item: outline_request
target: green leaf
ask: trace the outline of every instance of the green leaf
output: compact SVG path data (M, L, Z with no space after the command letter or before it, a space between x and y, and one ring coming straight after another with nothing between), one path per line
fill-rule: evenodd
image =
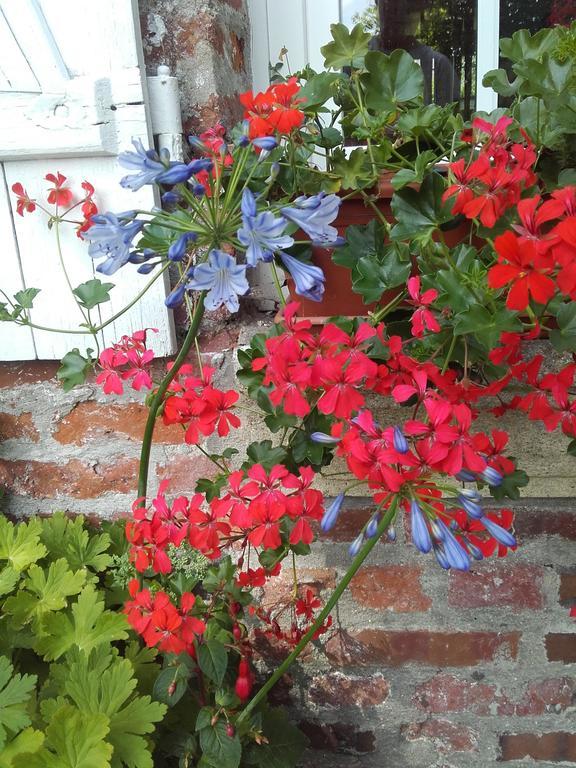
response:
M396 110L399 105L414 101L422 101L424 88L424 77L422 69L407 51L395 50L389 55L376 51L371 51L366 55L365 64L368 73L360 76L365 92L365 100L368 108L377 111L391 112Z
M347 67L357 67L362 66L365 57L369 50L370 34L364 31L362 25L358 23L350 32L344 24L331 24L330 28L333 41L325 45L320 49L324 57L324 65L327 69L331 68L337 70Z
M418 183L422 182L430 164L436 160L437 156L435 152L431 150L427 150L420 153L416 159L414 169L402 169L395 174L391 182L394 189L398 190L411 183Z
M153 768L152 758L145 735L153 732L155 723L161 720L166 710L163 704L151 701L150 696L140 696L134 692L137 682L130 662L112 655L108 648L101 647L89 654L75 652L64 675L64 691L82 712L88 712L93 716L106 716L110 730L107 740L114 748L111 764L112 768Z
M8 733L15 734L30 724L31 720L27 710L29 700L32 692L36 685L37 677L32 675L14 674L14 668L6 657L0 656L0 751L4 747Z
M66 607L70 596L78 594L86 582L86 570L80 570L76 572L71 571L65 558L51 563L47 571L35 564L30 566L27 576L17 595L7 599L4 608L5 612L12 616L17 627L21 627L30 620L39 621L48 613L58 611Z
M199 730L199 737L205 765L216 768L238 768L241 758L242 750L239 738L236 734L232 737L227 735L227 724L222 720L218 720L214 726L209 725Z
M27 309L31 309L33 306L33 302L35 298L39 293L41 289L31 288L27 288L29 289L21 290L14 294L14 298L20 307Z
M228 655L225 646L216 640L208 640L198 646L198 663L201 670L207 677L219 686L221 685L228 666Z
M34 755L19 757L15 763L15 768L110 768L113 746L105 740L109 731L108 718L104 715L93 715L79 711L70 706L64 706L55 714L46 730L46 739L44 747Z
M359 258L353 280L353 290L363 296L365 303L377 302L381 300L384 293L392 288L405 285L410 273L412 266L409 256L408 247L402 243L394 243L384 248L377 259L366 255Z
M572 439L574 440L571 440L567 447L567 451L568 455L575 457L576 457L576 439Z
M36 649L47 661L55 660L75 646L87 652L100 645L127 638L127 621L123 615L105 610L103 599L91 584L84 587L76 602L67 613L50 614L45 617L43 624L44 635L37 640Z
M247 454L252 462L245 462L244 466L248 467L254 464L261 464L268 471L277 464L282 464L286 458L286 451L282 446L272 447L272 440L266 440L259 442L255 442L249 445L247 449Z
M15 569L10 566L5 566L0 573L0 596L10 593L18 582L20 578L20 574Z
M73 292L78 298L81 305L89 310L100 304L110 301L109 291L115 286L111 283L103 283L98 279L92 279L78 286Z
M27 765L27 757L36 752L41 748L45 738L43 733L30 727L24 729L14 738L4 746L0 753L0 768L13 768L16 764L16 759L22 756L26 756L26 759L22 761L22 764Z
M391 203L392 211L397 222L391 232L391 238L398 240L416 240L423 245L430 242L435 231L453 218L448 205L442 202L442 197L446 184L444 179L437 173L430 173L424 180L419 190L405 188L393 195Z
M503 69L495 69L487 72L484 76L482 82L484 87L490 88L500 95L507 97L512 97L516 95L520 82L516 79L512 82L509 80L507 71Z
M15 525L4 517L0 517L0 560L8 560L14 570L21 572L32 564L46 555L46 549L40 542L41 523L38 519L34 519L27 523L20 523Z
M519 470L513 470L515 471L505 476L500 486L496 487L490 487L490 493L495 499L500 500L507 498L515 500L520 499L520 494L519 489L529 484L529 478L525 471Z
M520 62L527 59L533 59L540 60L546 53L550 53L556 45L557 38L553 30L549 29L541 29L533 35L526 29L522 29L515 32L511 38L502 38L500 41L500 49L502 56L514 62Z
M342 149L336 150L333 154L331 172L341 177L341 185L343 189L357 189L373 183L373 174L365 148L357 148L352 151L348 158Z
M86 567L97 572L103 571L111 565L113 558L106 552L110 546L110 536L106 533L99 534L95 531L85 527L85 518L81 515L71 519L63 512L59 511L41 521L42 527L41 540L46 546L50 554L54 558L64 557L73 571Z
M249 748L250 760L263 768L292 768L299 763L300 759L307 744L305 735L289 722L284 711L280 709L269 709L262 712L262 731L269 744L254 745Z
M550 331L550 339L555 348L560 351L569 351L576 352L576 302L571 302L568 304L564 304L557 313L557 321L559 329Z
M94 362L91 356L92 349L87 350L87 357L81 355L78 348L74 348L62 358L60 367L57 372L57 377L62 383L64 391L69 391L76 386L84 383L90 370Z
M321 72L313 75L300 90L297 97L304 100L300 108L307 112L314 112L335 94L336 84L343 79L343 75L339 73ZM322 133L326 133L328 129L324 129Z
M506 331L516 331L521 330L521 324L518 317L502 306L493 312L480 304L475 304L465 311L457 315L454 319L454 335L473 334L486 349L491 349L496 346L502 333Z
M187 686L191 673L186 665L182 664L181 665L168 667L160 672L154 684L153 693L155 699L165 704L169 707L175 706L182 698L187 690Z

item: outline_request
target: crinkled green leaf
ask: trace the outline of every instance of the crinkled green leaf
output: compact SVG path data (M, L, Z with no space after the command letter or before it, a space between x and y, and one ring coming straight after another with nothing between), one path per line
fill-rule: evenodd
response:
M324 67L338 70L347 67L357 67L362 66L365 56L368 52L371 35L364 31L361 24L356 25L350 32L343 23L331 24L330 29L333 40L320 49L325 58Z
M33 519L28 522L15 525L4 517L0 517L0 560L8 560L13 569L19 572L26 569L30 565L45 556L47 550L40 542L41 524L38 519Z
M127 622L125 616L105 609L103 599L92 584L83 587L76 603L65 613L51 614L45 617L42 626L44 635L37 640L36 649L47 661L56 660L74 646L87 652L100 645L127 638Z
M300 108L307 112L312 112L321 106L333 96L334 96L336 85L344 76L339 73L320 72L312 75L298 93L298 98L303 100Z
M27 288L29 289L21 290L14 294L14 298L19 306L25 309L29 309L33 307L33 302L35 298L39 293L41 289L31 288Z
M33 755L16 758L15 768L110 768L113 748L106 740L109 730L108 718L102 714L92 714L78 711L73 706L60 708L46 728L46 740L43 747Z
M18 582L20 578L20 574L15 569L10 566L5 566L0 573L0 596L10 593Z
M398 106L410 102L422 101L424 86L424 77L422 69L407 51L395 50L389 56L379 51L371 51L366 55L365 64L368 73L361 76L361 81L365 91L366 106L370 109L377 111L391 112L396 110Z
M365 149L361 148L356 148L348 156L340 149L335 151L332 157L331 172L341 177L341 185L343 189L356 189L368 186L374 182L374 175Z
M8 734L16 734L21 730L29 725L31 721L27 708L31 693L36 684L37 677L32 675L14 673L14 667L6 657L0 656L0 751L4 748Z
M71 571L65 558L51 563L46 570L35 564L31 565L17 595L7 599L4 608L7 614L12 616L17 627L21 627L26 623L32 620L38 622L48 613L61 610L67 606L68 598L79 593L86 582L86 571L82 569L75 572Z
M391 232L391 238L398 240L416 240L420 243L425 244L431 240L434 233L441 226L453 218L450 212L450 206L442 202L442 195L446 187L446 181L437 173L430 173L424 180L419 190L408 188L404 188L394 194L391 203L392 211L397 222Z
M76 386L83 384L86 380L88 374L92 367L93 361L91 354L93 350L87 348L87 356L84 356L80 353L78 348L74 348L62 358L60 367L57 372L57 377L62 383L64 391L69 391Z
M9 741L0 751L0 768L15 768L17 759L23 757L22 764L27 765L27 759L30 755L35 753L42 747L45 737L43 733L29 726L23 730L14 738Z
M66 559L70 567L75 570L85 567L97 572L102 571L109 567L112 562L112 558L107 552L110 545L110 536L106 533L99 533L86 529L84 517L80 515L72 519L60 511L43 520L42 525L41 541L46 545L50 554L53 558L62 557Z
M98 279L92 279L78 286L73 292L78 298L80 304L88 310L92 309L98 305L110 301L109 291L115 286L111 283L103 283Z
M251 461L242 465L248 467L259 462L268 471L277 464L283 462L286 456L286 450L280 446L272 447L272 440L263 440L265 441L255 442L249 445L247 449L247 454Z
M475 304L454 318L454 335L473 334L486 349L491 349L498 344L500 337L503 332L521 331L521 324L516 315L503 307L495 310L491 310L479 304Z

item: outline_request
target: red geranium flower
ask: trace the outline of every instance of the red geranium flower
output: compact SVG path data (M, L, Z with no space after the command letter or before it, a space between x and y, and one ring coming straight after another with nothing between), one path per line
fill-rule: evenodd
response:
M71 189L62 187L67 178L57 171L57 175L51 174L46 174L45 179L55 185L48 191L48 203L64 207L70 206L73 198L73 193Z
M541 304L545 304L551 299L555 292L555 284L550 275L552 269L548 262L537 250L531 241L521 242L513 233L509 231L495 239L495 247L498 254L498 263L488 271L488 282L491 288L501 288L512 283L506 302L507 308L515 310L525 310L531 298Z
M24 211L32 213L36 208L35 200L30 198L27 193L22 184L18 182L12 185L12 190L17 197L16 209L18 214L22 216L24 215Z

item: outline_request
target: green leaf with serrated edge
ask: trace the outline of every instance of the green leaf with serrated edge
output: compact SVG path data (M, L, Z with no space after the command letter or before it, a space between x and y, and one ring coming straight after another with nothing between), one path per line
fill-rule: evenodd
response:
M252 462L245 462L242 466L248 468L253 464L261 464L268 471L277 464L281 464L286 459L286 450L280 446L272 447L272 441L268 440L259 442L255 442L249 445L247 449L247 454Z
M262 732L268 742L261 745L251 745L248 750L248 757L251 764L255 764L264 768L292 768L297 765L307 744L307 740L303 733L290 723L284 711L279 709L271 709L262 711Z
M218 685L221 685L228 665L228 655L225 647L219 642L215 640L209 640L198 645L198 663L201 670L207 677Z
M399 105L411 102L422 101L424 89L424 77L422 69L408 52L401 50L395 50L389 55L376 51L371 51L366 55L365 64L368 73L361 75L361 82L365 91L365 101L368 108L377 111L391 112L396 110Z
M46 549L40 542L41 523L37 518L25 523L14 524L3 517L0 517L0 560L7 560L14 569L19 572L26 569L30 565L46 555Z
M41 540L45 545L53 558L62 557L66 559L70 567L74 570L86 567L97 572L103 571L111 565L113 558L106 552L110 546L110 536L106 533L100 533L86 527L84 517L80 515L73 518L68 518L64 512L59 511L42 521L42 527Z
M408 184L416 182L421 183L431 163L437 159L436 153L431 150L427 150L420 153L416 159L414 169L402 169L395 174L391 182L394 189L397 190L402 188Z
M99 647L90 654L76 653L69 664L65 684L65 692L80 710L96 715L105 715L109 721L110 732L107 738L114 748L111 764L112 768L152 768L153 764L145 735L153 732L155 723L161 720L166 710L163 704L152 701L150 697L135 694L136 682L131 663L127 660L112 656L105 647Z
M298 99L303 99L300 109L306 112L314 112L334 95L336 84L343 79L343 75L339 73L320 72L322 73L315 73L307 80L305 84L298 93ZM324 129L324 132L329 129Z
M338 70L348 66L356 67L361 66L368 51L371 37L369 33L364 32L362 25L358 24L350 32L344 24L331 24L330 29L333 40L320 48L324 58L324 65L327 69L331 68Z
M79 711L71 706L63 706L54 716L46 729L46 740L43 747L33 755L18 757L15 762L15 768L110 768L113 748L106 740L109 730L108 718L104 715L93 715Z
M137 683L137 688L140 693L145 694L152 694L155 681L160 669L158 661L158 653L156 649L143 646L136 640L132 640L126 645L123 656L131 663Z
M62 358L60 367L57 372L57 377L62 383L64 391L69 391L75 387L84 383L93 364L91 354L93 350L88 349L86 357L81 354L78 348L74 348Z
M0 750L4 747L8 734L15 734L29 725L31 721L28 712L28 702L37 680L37 676L15 674L13 666L6 657L0 656Z
M0 768L15 768L17 758L24 757L23 764L27 757L37 752L43 745L45 738L43 733L29 726L23 730L15 737L5 744L0 753Z
M20 579L20 573L18 572L10 566L5 566L0 573L0 596L6 595L12 591Z
M391 238L398 240L416 240L420 243L424 244L430 241L434 233L440 226L453 218L450 212L450 206L442 202L442 195L446 186L445 180L437 173L430 173L424 180L419 190L405 188L393 195L391 203L392 211L397 222L391 232Z
M490 493L496 500L501 500L505 498L516 500L520 498L520 488L525 487L529 484L529 477L523 470L515 470L504 476L502 483L498 486L490 486Z
M341 179L341 185L343 189L356 189L365 187L372 184L374 180L374 174L371 168L370 162L365 150L362 148L356 148L348 156L340 149L335 151L332 156L331 169L332 173L338 175Z
M110 283L103 283L98 279L92 279L78 286L73 292L78 298L81 305L87 309L90 310L100 304L110 301L109 291L114 288L114 284Z
M50 614L44 618L42 625L43 634L36 643L36 651L48 661L59 659L66 651L75 646L87 652L100 645L127 638L127 622L124 616L105 609L103 599L92 585L87 585L80 594L77 601L66 613Z
M199 730L199 738L204 761L208 761L207 765L213 765L219 768L239 768L242 752L240 740L236 734L232 737L227 734L227 723L223 720L218 720L214 726L209 725Z
M39 293L41 289L31 288L27 288L29 289L21 290L14 294L14 298L19 306L25 309L31 309L33 306L33 302L35 298Z
M68 598L79 593L86 582L86 573L84 569L74 572L70 570L66 559L60 559L51 563L48 569L44 569L35 564L31 565L17 595L7 599L4 608L5 612L12 616L17 627L21 627L29 621L41 621L46 614L63 609L67 606Z
M550 331L550 339L555 348L560 351L576 351L576 301L562 306L557 314L558 330L554 330Z
M473 334L480 343L488 349L492 349L498 342L503 332L521 331L521 324L517 316L502 306L494 312L478 304L477 304L454 317L454 335Z

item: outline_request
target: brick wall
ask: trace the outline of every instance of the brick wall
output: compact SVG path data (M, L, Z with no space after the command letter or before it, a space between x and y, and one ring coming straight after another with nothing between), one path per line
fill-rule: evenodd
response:
M471 575L445 574L403 541L377 546L368 566L356 577L334 616L335 628L324 647L312 650L275 691L277 702L287 703L314 745L304 764L318 768L425 768L483 767L501 762L514 766L576 764L574 697L576 690L576 626L568 617L568 605L576 599L574 469L555 436L544 435L539 428L512 421L504 425L513 432L513 448L535 480L528 491L533 497L517 505L518 552L503 561L478 564ZM62 509L97 516L125 515L133 502L140 442L146 413L139 397L105 398L93 382L65 394L55 378L56 362L0 364L0 483L7 491L2 508L15 516ZM234 94L247 87L248 26L244 0L140 0L147 64L168 63L179 76L186 131L195 131L211 124L218 115L228 124L238 118ZM352 501L336 529L316 547L314 556L302 562L302 581L326 597L348 565L347 547L369 512L361 498ZM198 477L211 475L211 463L183 444L179 429L158 427L152 458L150 488L169 475L171 493L189 493ZM216 366L221 385L234 386L235 348L263 326L262 319L242 324L222 316L211 322L201 343L205 363ZM241 441L247 443L265 436L245 414ZM281 576L268 589L264 599L271 604L290 588ZM269 663L270 652L263 654L262 667Z

